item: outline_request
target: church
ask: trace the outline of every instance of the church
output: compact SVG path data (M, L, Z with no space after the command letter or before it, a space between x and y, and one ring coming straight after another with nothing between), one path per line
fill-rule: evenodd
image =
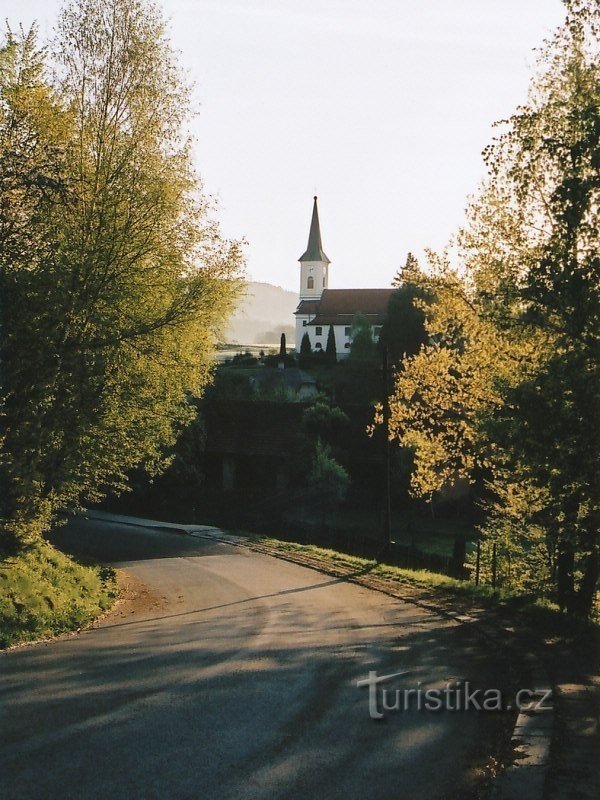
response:
M299 304L295 313L296 323L296 333L295 340L296 352L300 352L303 335L308 334L313 351L325 350L330 326L334 327L337 359L342 359L348 356L350 350L352 321L356 314L364 315L371 324L374 341L377 341L387 313L388 303L394 289L329 289L330 262L322 246L317 200L315 195L307 249L300 258L300 287Z

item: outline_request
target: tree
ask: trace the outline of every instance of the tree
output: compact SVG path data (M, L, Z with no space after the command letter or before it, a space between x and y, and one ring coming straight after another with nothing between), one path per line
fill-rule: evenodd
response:
M299 358L299 365L302 369L310 366L312 359L312 349L308 332L305 332L302 338L301 342Z
M427 334L425 326L425 314L420 304L427 301L428 295L423 286L423 278L416 258L409 252L403 269L395 277L392 284L398 288L390 297L385 321L382 327L379 339L379 349L387 348L390 364L398 364L407 356L415 355L427 341Z
M393 435L415 450L414 492L425 495L461 474L485 482L486 519L484 559L495 542L503 579L509 584L544 590L551 579L561 607L587 617L595 601L600 570L600 462L600 245L597 215L600 197L600 63L598 56L600 9L592 0L566 0L567 20L543 49L527 103L505 123L505 129L485 152L490 175L478 198L469 206L467 227L459 235L463 274L452 271L441 259L429 283L435 298L426 310L426 324L431 341L409 360L397 376L392 411Z
M330 447L317 439L309 477L309 487L322 514L322 521L324 525L327 514L338 508L345 499L350 482L349 476L345 469L332 457Z
M406 260L404 266L397 272L392 281L392 285L398 288L402 287L405 283L413 284L420 273L420 269L418 260L410 250L407 254Z
M368 319L361 313L357 313L352 320L350 338L351 339L349 360L351 364L364 367L373 366L378 363L377 349L373 339L372 328Z
M41 534L57 509L95 501L108 491L126 489L128 470L139 465L155 473L164 461L165 450L194 413L187 397L199 394L211 376L213 339L229 311L239 285L240 245L223 240L193 168L189 142L182 133L189 107L186 90L167 41L164 22L155 7L141 0L77 0L66 6L59 20L53 76L50 80L34 33L8 36L1 54L0 161L0 272L4 289L2 358L2 479L6 492L3 533L22 540Z
M333 325L330 325L329 328L327 341L325 354L327 363L333 365L337 363L337 353L335 335Z
M336 406L331 406L320 400L304 410L302 418L302 428L303 438L315 442L319 440L324 443L339 450L347 443L350 420L346 413Z
M281 333L280 343L280 347L279 356L280 358L285 360L287 356L287 352L286 339L285 333Z

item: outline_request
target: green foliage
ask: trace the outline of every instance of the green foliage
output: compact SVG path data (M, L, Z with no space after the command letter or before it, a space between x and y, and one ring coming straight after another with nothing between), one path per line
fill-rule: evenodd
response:
M303 336L301 341L300 354L303 355L308 355L312 353L312 349L309 335L306 331Z
M254 356L248 351L242 353L237 353L230 359L226 363L232 366L239 367L252 367L258 365L258 359Z
M303 411L302 422L302 435L313 442L320 441L333 447L340 448L344 445L350 422L348 416L339 408L329 405L321 400Z
M6 647L17 643L55 635L77 629L89 623L103 611L107 610L117 597L118 593L114 572L110 569L85 567L78 564L46 543L41 542L17 555L0 560L0 647Z
M249 376L254 370L243 370L226 366L220 366L215 370L213 383L206 390L205 397L206 403L210 404L217 409L222 403L227 402L251 399L255 394L250 383Z
M302 338L301 343L299 357L299 364L300 368L305 369L312 364L312 357L313 353L308 332L305 332Z
M333 325L329 325L328 335L325 353L327 364L333 365L337 363L337 353L336 346L335 333Z
M325 516L327 512L332 511L342 503L346 496L350 482L349 474L332 456L330 447L319 440L317 441L308 481L310 489L314 497L315 502Z
M367 318L362 313L357 313L354 317L352 321L350 337L351 341L350 352L348 360L350 364L364 367L371 367L378 363L378 355L376 346L374 342L371 325Z
M393 284L398 287L389 300L386 319L382 327L378 343L380 349L387 348L390 364L398 364L407 356L414 356L427 341L424 311L420 304L432 299L423 287L424 280L415 257L409 252L404 269L395 277Z
M425 496L460 477L485 479L487 517L481 528L485 536L483 572L489 575L492 544L496 542L498 579L506 586L546 591L550 580L561 607L585 617L592 614L600 575L600 499L597 486L600 464L600 235L597 216L600 199L600 66L599 51L600 9L592 0L567 1L567 20L541 52L539 71L532 83L528 102L513 115L485 154L490 177L468 211L468 224L459 237L462 273L454 272L443 259L432 258L432 275L421 279L432 294L425 304L426 325L430 339L398 372L392 407L391 434L415 451L414 493Z
M23 539L40 536L57 508L97 501L109 490L120 492L126 485L128 471L139 465L154 473L162 467L165 451L194 413L187 397L199 394L210 378L213 342L236 297L241 260L239 244L223 241L192 165L189 144L183 132L189 106L188 94L167 41L164 23L156 7L141 0L76 0L63 10L57 29L55 71L47 70L33 30L24 36L9 33L0 55L0 268L3 338L0 344L3 453L0 474L5 502L2 510L4 535Z
M266 356L263 360L264 366L273 369L277 369L282 362L287 369L298 365L295 358L291 353L287 353L283 356L276 354L271 354Z

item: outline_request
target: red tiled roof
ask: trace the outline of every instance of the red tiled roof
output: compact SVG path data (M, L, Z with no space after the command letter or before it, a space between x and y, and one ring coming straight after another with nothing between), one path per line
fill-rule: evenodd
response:
M364 314L377 313L386 313L389 300L395 289L391 288L384 289L324 289L319 305L319 313L326 314L339 314L360 312Z
M346 327L351 326L356 314L322 315L319 314L307 323L308 326L342 326ZM363 315L372 326L381 326L385 322L386 314L367 314Z
M381 325L385 320L390 297L395 290L393 288L385 289L324 289L321 300L316 303L314 313L302 304L314 303L316 301L302 301L297 312L309 314L316 313L315 318L310 321L309 325L350 325L355 314L360 313L367 317L371 325Z

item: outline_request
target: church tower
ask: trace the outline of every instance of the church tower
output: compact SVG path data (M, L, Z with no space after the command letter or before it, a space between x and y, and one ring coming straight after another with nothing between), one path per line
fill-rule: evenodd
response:
M322 246L317 204L317 196L314 196L313 210L308 243L306 251L300 258L300 300L317 300L321 298L322 293L328 286L328 275L330 261L324 252Z

